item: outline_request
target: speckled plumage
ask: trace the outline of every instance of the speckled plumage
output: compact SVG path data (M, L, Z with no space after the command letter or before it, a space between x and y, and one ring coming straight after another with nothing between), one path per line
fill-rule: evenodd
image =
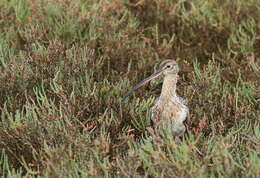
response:
M178 76L179 68L177 63L173 60L164 60L160 65L158 71L157 71L149 77L145 79L138 84L129 91L123 98L123 100L128 96L134 91L146 83L155 78L161 75L164 75L164 79L161 94L159 98L156 101L154 105L151 109L151 115L155 125L155 127L159 127L166 123L171 124L172 130L173 135L182 135L185 131L185 127L183 123L186 119L189 111L187 105L187 101L176 94L176 87Z

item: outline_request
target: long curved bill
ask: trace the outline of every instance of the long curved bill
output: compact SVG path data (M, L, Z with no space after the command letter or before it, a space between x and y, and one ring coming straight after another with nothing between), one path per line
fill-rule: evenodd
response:
M136 90L150 81L158 77L162 74L163 70L158 70L160 71L157 71L150 76L146 78L140 82L136 85L130 90L122 97L121 101L124 102L127 97L129 96Z

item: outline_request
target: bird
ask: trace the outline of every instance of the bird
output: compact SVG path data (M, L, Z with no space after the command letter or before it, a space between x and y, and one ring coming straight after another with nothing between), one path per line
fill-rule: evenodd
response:
M181 136L186 132L186 128L183 122L187 119L189 113L188 102L183 98L177 95L176 90L176 86L178 78L179 67L176 61L171 59L166 59L161 62L158 69L151 75L140 82L131 89L122 97L121 101L124 102L128 96L129 96L135 91L150 81L162 75L164 76L161 92L160 96L155 100L155 104L150 108L151 116L152 120L156 128L158 128L165 125L170 126L171 131L173 136Z

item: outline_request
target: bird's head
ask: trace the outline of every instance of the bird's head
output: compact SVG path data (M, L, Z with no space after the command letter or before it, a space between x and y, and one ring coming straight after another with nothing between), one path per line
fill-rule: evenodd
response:
M159 66L158 70L156 71L150 76L146 78L140 82L129 91L123 96L121 101L123 101L136 90L150 81L162 75L163 74L164 76L171 75L177 75L179 71L179 68L177 63L176 62L176 61L169 59L162 61L160 65Z
M178 74L179 70L179 68L177 62L173 60L169 59L162 61L160 65L159 64L159 69L156 71L160 73L160 72L165 75L169 75L174 74L174 75Z

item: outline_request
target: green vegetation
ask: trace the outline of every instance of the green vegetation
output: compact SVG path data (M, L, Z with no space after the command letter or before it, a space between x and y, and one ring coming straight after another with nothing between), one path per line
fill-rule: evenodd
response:
M50 0L46 1L34 0L0 0L0 7L0 140L0 175L4 177L38 176L49 177L187 177L260 177L260 123L259 92L260 24L259 20L260 4L259 0L205 0L201 1L171 0ZM151 83L128 98L124 104L120 105L120 98L134 84L153 72L154 65L167 58L176 59L182 68L178 85L178 93L189 101L190 117L185 124L188 129L184 137L177 141L165 129L159 130L162 136L156 140L152 140L148 131L151 126L149 112L155 98L160 94L161 80Z

